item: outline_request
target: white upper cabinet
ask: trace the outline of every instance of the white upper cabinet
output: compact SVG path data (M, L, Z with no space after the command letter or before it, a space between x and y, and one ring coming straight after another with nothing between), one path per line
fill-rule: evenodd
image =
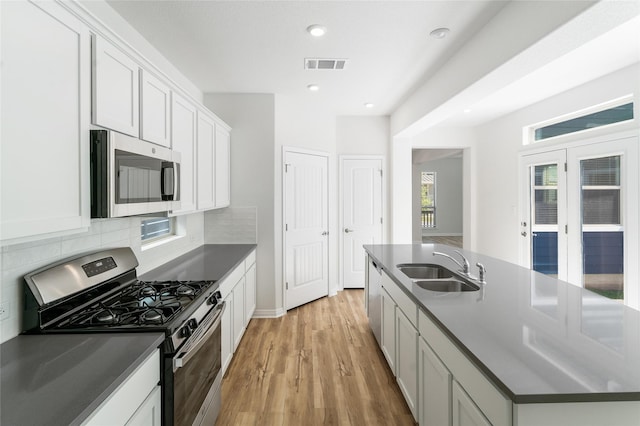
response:
M216 127L215 156L215 207L218 208L230 206L230 133L224 128L219 123Z
M139 66L134 60L112 44L99 36L93 36L93 49L92 86L93 92L92 107L92 120L94 124L136 137L139 137Z
M197 136L197 210L203 210L215 208L215 146L216 126L213 118L199 110L197 115L198 119Z
M84 229L90 225L89 172L88 167L90 92L90 35L87 27L56 2L12 2L0 1L2 66L1 77L1 203L1 239L31 238L36 235L48 235Z
M196 143L197 121L197 109L193 104L174 92L172 92L171 120L172 148L181 153L181 170L180 195L181 207L179 211L175 211L172 213L184 213L196 210L197 206L197 198L196 185L197 181L196 168Z
M147 141L162 145L167 147L171 147L170 131L170 117L171 91L167 85L146 70L140 70L140 138Z

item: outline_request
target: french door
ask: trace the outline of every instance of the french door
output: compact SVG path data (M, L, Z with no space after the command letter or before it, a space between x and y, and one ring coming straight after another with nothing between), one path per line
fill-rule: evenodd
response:
M618 299L635 308L639 308L638 272L638 139L634 137L574 146L569 148L522 156L520 162L522 174L521 238L522 242L521 262L524 266L586 288L613 299Z

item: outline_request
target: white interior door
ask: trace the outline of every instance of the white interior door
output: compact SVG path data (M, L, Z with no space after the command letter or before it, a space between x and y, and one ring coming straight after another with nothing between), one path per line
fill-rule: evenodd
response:
M371 244L380 244L382 240L382 159L350 158L341 158L342 182L342 282L343 288L364 288L365 278L365 253L362 245Z
M286 151L284 155L284 194L286 308L290 309L327 295L328 289L328 157L323 155Z

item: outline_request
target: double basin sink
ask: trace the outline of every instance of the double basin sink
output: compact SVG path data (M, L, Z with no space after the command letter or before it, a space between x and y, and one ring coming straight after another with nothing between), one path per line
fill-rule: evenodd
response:
M400 264L396 267L414 282L418 286L424 289L439 292L459 292L476 291L480 290L480 286L472 281L441 266L436 264Z

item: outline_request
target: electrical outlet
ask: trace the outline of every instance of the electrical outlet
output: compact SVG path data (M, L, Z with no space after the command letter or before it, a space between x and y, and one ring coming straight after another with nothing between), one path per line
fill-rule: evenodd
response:
M0 303L0 321L2 321L8 318L9 318L10 314L9 306L10 306L7 302L4 302Z

